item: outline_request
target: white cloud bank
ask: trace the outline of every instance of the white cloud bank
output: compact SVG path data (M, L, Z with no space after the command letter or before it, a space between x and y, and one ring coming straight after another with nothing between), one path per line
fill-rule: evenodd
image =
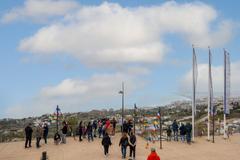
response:
M208 94L208 64L199 64L198 67L198 74L197 91L200 96L207 96ZM223 66L212 66L212 74L213 88L215 95L216 96L223 96L223 89L224 71ZM231 64L231 95L234 96L239 96L240 94L240 88L239 84L240 80L240 69L239 71L240 65L240 61L238 61ZM192 89L192 70L186 73L183 78L181 82L180 92L185 93L188 95L191 95Z
M87 79L68 78L53 86L47 86L42 88L38 95L25 103L19 105L13 106L8 108L5 113L6 117L12 117L19 118L28 116L32 116L41 115L47 113L53 113L54 110L57 104L61 107L63 112L70 112L87 111L92 109L101 107L106 109L117 105L117 103L119 107L121 104L119 91L121 90L122 81L124 81L126 86L125 91L126 97L130 96L136 91L142 88L146 83L142 80L140 81L136 76L143 76L147 74L147 72L140 72L136 70L130 70L125 73L103 74L96 74ZM119 100L119 103L114 102Z
M62 16L66 14L72 10L77 8L80 6L75 1L69 0L26 0L23 6L14 8L12 9L2 17L1 21L4 23L9 23L15 21L24 20L28 21L31 20L35 22L45 22L50 18L52 18L58 16Z
M174 33L180 36L190 44L195 44L199 47L206 47L209 45L213 47L222 45L229 41L232 36L233 25L230 21L226 20L221 21L216 24L217 16L217 11L212 7L202 3L187 3L181 4L171 1L158 6L144 7L135 7L133 8L123 7L117 4L105 2L98 6L81 6L74 12L66 14L63 12L65 16L61 19L54 22L40 29L33 35L22 40L19 46L20 51L33 53L39 55L68 54L78 59L83 63L89 66L98 66L96 67L122 65L138 63L145 64L151 64L161 62L168 49L167 44L163 42L163 37L169 33ZM213 23L215 27L213 29Z

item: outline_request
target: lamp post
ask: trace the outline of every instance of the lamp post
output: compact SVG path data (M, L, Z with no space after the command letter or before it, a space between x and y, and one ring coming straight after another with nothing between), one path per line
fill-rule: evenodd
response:
M119 91L119 94L123 95L122 96L122 123L121 132L123 132L123 124L124 110L124 82L122 82L122 89L123 90Z
M56 110L57 114L57 133L59 129L59 113L60 109L58 105L57 106Z
M137 107L135 102L134 107L134 115L133 113L134 117L133 115L134 121L134 135L136 131L136 111Z

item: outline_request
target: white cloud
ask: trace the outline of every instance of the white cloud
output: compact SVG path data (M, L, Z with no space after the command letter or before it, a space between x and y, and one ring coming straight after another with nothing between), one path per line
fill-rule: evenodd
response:
M198 95L203 96L207 96L208 94L208 64L199 64L198 67L198 72L197 89ZM223 94L223 87L224 71L223 66L212 66L212 73L213 89L216 97L217 96L222 96ZM240 88L239 84L240 80L240 70L239 72L240 65L240 61L238 61L231 64L231 95L234 96L240 95ZM184 76L181 82L180 91L180 92L184 93L188 95L191 95L192 89L192 71L188 71Z
M228 42L232 36L232 26L230 21L224 20L215 25L218 16L217 11L212 7L202 3L187 3L181 4L171 1L158 6L145 7L125 8L117 4L105 2L98 6L82 6L75 12L67 14L63 19L42 28L35 34L22 40L19 46L20 51L29 52L42 55L63 54L69 54L79 59L81 62L90 66L98 66L96 67L106 66L110 67L112 66L138 63L147 64L157 63L161 62L168 49L167 44L162 40L167 33L174 33L186 39L190 44L194 43L199 47L206 47L209 45L213 47L222 45ZM212 28L213 23L216 27Z
M79 7L78 3L74 1L70 0L26 0L23 6L14 8L4 15L1 19L2 22L7 23L14 21L25 20L32 20L36 22L44 22L48 20L50 18L52 18L56 16L62 16L69 12L70 11Z
M143 87L145 83L143 79L139 79L135 76L143 76L147 74L145 71L141 73L136 69L135 70L127 71L125 73L101 74L96 74L92 76L88 79L76 79L68 78L70 79L65 79L58 84L51 86L47 86L42 88L38 95L22 104L11 107L8 108L4 116L11 117L20 117L33 116L40 115L46 113L52 113L56 105L60 105L63 112L85 111L93 109L100 109L104 107L106 108L121 105L120 96L118 93L121 89L122 80L125 84L125 97L131 96L134 92ZM115 102L119 99L119 103Z

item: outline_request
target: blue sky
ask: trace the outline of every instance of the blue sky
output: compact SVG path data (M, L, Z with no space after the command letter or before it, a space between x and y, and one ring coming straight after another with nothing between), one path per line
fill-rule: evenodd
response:
M0 51L1 55L0 64L0 105L1 111L0 118L9 117L22 117L54 112L55 105L59 104L64 112L87 111L92 109L113 108L119 108L121 104L120 96L116 92L121 89L121 82L124 81L126 86L126 105L130 107L135 103L141 106L152 106L166 104L179 99L183 99L182 95L191 95L191 77L188 76L191 70L192 49L191 44L195 44L199 66L199 75L198 92L207 92L207 70L208 54L207 46L211 45L213 56L213 80L215 92L221 94L222 86L223 47L231 53L232 70L231 85L235 97L240 90L238 83L240 79L237 68L240 67L239 24L240 20L238 8L240 2L236 1L230 3L225 1L144 1L95 1L37 0L17 0L15 1L0 1Z

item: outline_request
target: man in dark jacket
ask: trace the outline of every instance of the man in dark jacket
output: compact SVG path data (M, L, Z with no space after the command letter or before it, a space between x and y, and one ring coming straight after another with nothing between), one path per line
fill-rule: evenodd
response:
M132 131L130 133L129 148L130 146L130 157L134 156L133 157L133 160L135 160L136 146L136 137Z
M187 143L190 144L191 142L191 135L192 129L192 125L188 122L186 125L186 135Z
M116 122L115 118L113 118L112 122L111 122L113 127L112 134L113 135L115 135L116 128L117 120Z
M104 153L106 157L109 153L109 146L112 145L111 140L108 134L109 133L106 133L103 138L102 140L102 144L104 148Z
M26 136L25 144L25 148L30 147L31 147L32 134L33 130L32 131L31 123L29 123L25 129L25 138ZM29 144L29 146L26 145Z
M179 127L175 119L172 125L172 127L174 135L173 134L174 137L174 141L178 141L178 131Z
M186 129L185 124L184 126L183 122L179 129L180 130L180 134L181 140L183 143L185 141Z
M45 123L43 129L43 137L45 141L45 144L47 144L48 130L49 130L48 127L47 123Z
M123 132L123 134L120 140L119 145L120 147L121 145L122 158L125 159L126 157L126 152L129 140L128 142L128 140L127 133Z
M64 120L63 124L62 133L62 141L65 145L66 143L66 136L68 131L68 127L66 122Z
M87 132L86 130L88 137L88 141L89 143L91 139L93 142L93 128L91 122L89 122L87 126Z
M97 137L97 122L98 121L94 120L92 125L93 129L93 133L95 138Z
M80 121L79 126L79 141L82 141L83 132L83 128L82 121Z
M122 128L123 126L123 132L128 133L128 125L126 121L124 121Z

